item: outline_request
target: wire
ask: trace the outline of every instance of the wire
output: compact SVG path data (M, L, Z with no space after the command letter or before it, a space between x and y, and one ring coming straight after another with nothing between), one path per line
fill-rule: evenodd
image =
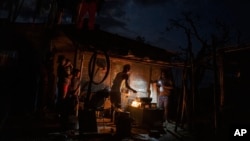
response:
M88 67L88 74L90 79L92 83L97 85L103 83L106 79L109 73L110 67L110 59L106 51L102 51L104 52L105 59L106 61L106 65L107 71L106 70L104 77L100 80L102 81L96 82L93 80L95 68L96 61L98 53L96 50L92 56L91 56Z

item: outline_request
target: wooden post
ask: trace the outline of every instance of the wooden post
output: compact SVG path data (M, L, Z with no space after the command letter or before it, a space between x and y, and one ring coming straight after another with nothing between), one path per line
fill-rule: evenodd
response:
M147 89L148 95L149 98L151 96L151 92L150 87L152 74L152 66L150 64L150 68L149 72L150 70L149 74L148 87Z

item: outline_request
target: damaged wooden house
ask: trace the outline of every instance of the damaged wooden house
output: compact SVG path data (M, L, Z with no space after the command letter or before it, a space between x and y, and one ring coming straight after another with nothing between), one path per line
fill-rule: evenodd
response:
M81 92L83 95L89 92L94 93L106 88L110 89L110 88L117 73L123 70L123 65L130 64L131 66L130 79L129 77L130 86L137 90L137 93L122 88L122 107L125 108L132 105L134 101L140 102L136 107L151 108L151 106L157 107L157 97L156 84L151 82L158 80L160 77L161 71L165 70L169 80L173 81L173 77L171 68L179 65L171 62L171 59L176 56L176 54L163 49L146 44L141 41L129 39L124 37L99 30L91 31L77 31L72 28L67 26L56 31L52 39L51 38L50 50L53 51L54 73L56 76L57 60L58 56L64 56L70 60L74 67L81 70L81 78L83 85L88 83L92 86L82 87ZM110 103L108 97L104 104L104 108L110 108ZM149 103L140 104L141 99L150 99ZM142 123L142 119L138 119L137 122ZM153 117L154 113L150 116Z
M162 116L163 110L158 110L157 107L158 102L157 97L156 82L160 77L162 71L166 71L167 79L173 82L172 68L181 66L181 64L171 62L173 58L177 56L175 53L147 44L139 40L134 40L123 37L100 30L88 31L77 31L72 25L61 25L53 29L48 29L44 24L16 24L14 25L8 25L5 32L2 32L6 35L2 40L6 47L1 52L1 56L14 56L16 61L12 68L4 69L8 72L15 72L12 79L16 78L15 89L11 93L14 98L13 106L20 105L18 109L12 108L17 112L23 112L22 110L41 113L46 107L55 102L57 95L57 60L60 56L64 56L72 62L73 66L81 71L81 95L90 96L103 89L110 89L116 74L122 70L125 64L130 64L131 68L129 80L130 86L137 90L137 93L129 92L125 87L121 88L122 94L122 108L129 108L130 113L139 125L151 125L162 120ZM104 101L100 104L107 110L111 108L109 97L105 97ZM8 105L10 99L5 98L3 105ZM5 84L8 79L7 74L3 80ZM9 81L10 88L14 87L12 81ZM6 63L1 62L2 66L7 66ZM26 95L19 95L20 92ZM14 51L15 56L11 55ZM9 45L13 46L10 49Z

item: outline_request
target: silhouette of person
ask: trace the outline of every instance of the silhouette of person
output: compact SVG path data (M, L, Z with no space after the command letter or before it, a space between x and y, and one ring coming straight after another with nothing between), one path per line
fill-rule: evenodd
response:
M129 77L129 73L130 69L131 68L129 64L127 64L123 66L123 71L118 73L113 81L113 85L112 85L110 93L111 109L111 113L113 113L113 110L116 109L120 109L121 107L121 86L123 81L125 80L125 86L129 89L127 90L132 90L134 94L138 92L132 88L131 87L128 82Z
M57 86L58 90L57 101L57 110L59 114L60 115L61 115L64 109L63 108L65 99L68 92L68 88L71 82L72 74L73 65L72 65L70 60L66 58L64 57L66 56L59 56L58 59L57 75L58 79Z
M63 77L62 80L63 81L62 84L63 82L62 87L62 94L58 96L61 96L62 99L66 99L65 98L68 92L68 88L71 82L71 78L73 77L72 74L73 66L70 60L68 59L66 59L65 64L62 69L63 76L61 77Z
M69 102L69 107L68 107L70 111L69 113L78 116L78 105L79 101L78 97L80 93L81 82L80 77L80 70L78 69L74 69L72 73L73 75L69 86L68 89L67 97Z

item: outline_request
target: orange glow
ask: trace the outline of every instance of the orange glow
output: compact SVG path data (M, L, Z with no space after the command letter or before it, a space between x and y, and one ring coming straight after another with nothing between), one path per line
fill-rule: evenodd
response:
M133 107L140 107L141 106L141 102L133 101L131 105Z

